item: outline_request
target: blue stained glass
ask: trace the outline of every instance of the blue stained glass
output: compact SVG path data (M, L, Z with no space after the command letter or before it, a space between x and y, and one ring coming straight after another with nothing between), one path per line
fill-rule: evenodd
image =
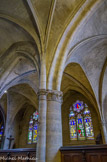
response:
M33 133L33 143L37 143L37 137L38 129L38 125L39 124L35 123Z
M81 101L77 100L73 105L74 111L81 112L79 111L83 110L84 107L83 102L84 101Z
M89 107L88 106L85 102L85 107Z
M33 119L38 120L39 115L37 111L33 113Z
M0 140L2 140L3 133L4 129L4 127L5 126L1 125L0 130Z
M74 117L75 115L72 110L69 115L69 117Z
M69 125L70 123L70 136L71 140L77 140L77 136L76 127L76 123L75 119L71 119Z
M70 136L71 140L77 140L77 136L76 127L76 123L74 115L75 117L75 115L73 111L72 112L72 108L69 110L71 110L69 116L70 122L69 120L70 132Z
M78 124L82 124L82 119L78 119Z
M85 108L84 114L90 114L90 110L89 112L88 108Z
M80 113L79 115L78 113L77 120L77 125L78 139L81 140L85 140L85 131L83 122L83 118Z
M1 129L4 129L4 126L1 126Z
M74 121L70 121L70 125L75 125L75 122Z
M84 120L85 124L86 136L87 139L94 139L94 135L92 121L90 112L87 107L84 112L85 117Z
M73 105L73 107L70 107L69 121L70 131L70 139L73 140L77 140L77 139L79 140L94 139L94 134L93 129L91 116L90 112L88 108L88 105L83 103L83 101L81 101L77 100Z
M38 127L38 116L39 116L37 111L33 113L33 118L32 115L29 123L28 139L28 144L37 143L37 139Z

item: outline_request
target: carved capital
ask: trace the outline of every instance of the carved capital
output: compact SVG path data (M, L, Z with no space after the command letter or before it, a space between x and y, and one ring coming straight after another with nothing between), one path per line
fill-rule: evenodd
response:
M47 99L49 101L56 101L62 103L62 101L63 93L61 91L53 90L48 90Z
M37 94L39 99L42 100L46 100L47 98L47 90L43 89L40 89L38 93Z
M62 101L63 93L60 91L54 90L50 90L40 89L38 93L37 93L39 100L47 100L45 99L52 101L56 101L62 103Z

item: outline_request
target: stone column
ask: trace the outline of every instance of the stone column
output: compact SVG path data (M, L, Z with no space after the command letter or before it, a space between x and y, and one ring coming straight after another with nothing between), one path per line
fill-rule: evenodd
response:
M47 100L47 121L46 138L46 162L61 162L61 157L59 149L62 145L62 129L61 112L62 95L62 92L56 91L48 91Z
M41 90L40 90L38 94L39 100L39 124L38 135L37 150L36 156L37 158L37 162L45 162L46 160L45 161L46 157L46 119L47 103L47 99L46 101L47 97L47 91L43 89Z
M13 111L13 95L9 90L7 93L7 113L6 122L4 136L5 136L4 145L3 149L8 149L9 144L9 140L7 138L11 136L9 135L13 135L12 132L13 129L11 123L11 119L14 114ZM15 141L12 141L12 145L13 143Z
M104 134L104 143L107 144L107 121L102 121L102 126Z

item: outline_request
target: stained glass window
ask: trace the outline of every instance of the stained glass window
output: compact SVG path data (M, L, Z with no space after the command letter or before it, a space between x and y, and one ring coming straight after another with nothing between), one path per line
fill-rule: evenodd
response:
M94 135L92 121L90 111L86 108L84 112L84 120L86 133L86 138L89 139L94 139Z
M36 110L31 117L29 123L28 137L28 144L37 143L37 139L38 129L38 113Z
M85 140L85 132L84 125L83 118L80 113L79 115L78 113L77 120L77 129L78 139L81 140Z
M81 101L77 100L72 106L73 107L70 107L69 121L70 133L70 139L73 140L79 140L94 139L94 135L92 121L91 114L88 108L87 104L83 103L83 101Z
M71 111L69 117L70 118L69 122L70 128L70 137L72 140L76 140L77 139L76 126L75 115L71 109Z
M83 101L81 101L77 100L73 105L73 107L74 111L81 112L79 111L84 110L82 109L84 108Z
M2 141L4 130L4 126L3 117L1 113L1 110L0 112L0 141Z
M0 142L2 140L4 129L4 127L1 123L0 128Z

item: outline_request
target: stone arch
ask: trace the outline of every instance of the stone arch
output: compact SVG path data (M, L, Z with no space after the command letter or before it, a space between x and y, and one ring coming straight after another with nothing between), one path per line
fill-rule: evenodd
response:
M14 111L14 114L11 119L10 124L11 126L11 124L14 120L14 118L15 118L17 114L26 103L26 105L29 104L36 108L38 111L38 100L36 92L32 88L29 84L23 83L19 84L17 84L13 86L10 88L9 87L8 93L10 91L19 95L23 96L25 99L24 101L17 105L17 106Z
M35 144L28 145L30 144L27 143L28 133L28 129L30 117L32 114L36 109L33 105L31 105L28 103L24 103L21 107L20 109L15 116L14 119L11 124L12 128L11 133L14 137L15 138L13 147L16 148L30 148L34 147L35 149Z
M20 28L24 29L24 31L28 33L35 41L37 44L39 51L40 49L39 44L39 40L36 32L33 31L28 25L26 26L25 24L18 20L8 15L8 16L4 14L0 14L0 18L1 18L11 23L15 23L14 24L19 26Z
M67 94L67 92L71 91L75 91L86 97L86 98L88 101L92 106L94 111L95 111L98 118L99 130L96 134L97 137L98 133L102 130L101 122L102 118L101 109L100 111L99 106L96 99L94 92L90 83L85 73L85 72L81 66L78 62L73 62L75 60L71 60L73 61L69 63L65 67L63 74L61 86L61 91L63 92L64 96L66 99L65 94ZM70 99L69 97L68 101L69 101L73 98ZM63 103L64 105L65 100L65 99L64 99ZM102 134L103 136L103 131Z
M96 143L96 138L97 136L100 132L100 125L101 117L99 120L99 116L96 110L92 104L91 103L89 99L87 99L87 97L77 91L70 89L72 90L67 91L65 95L64 96L64 101L62 105L62 124L63 140L63 144L64 146L79 145L90 145L90 144L92 145ZM75 141L71 141L70 138L69 122L69 118L70 108L74 102L76 102L78 100L82 101L87 104L89 109L91 113L92 121L94 132L94 138L91 142L91 140L83 140L82 142L77 140Z
M100 7L101 3L101 1L97 1L97 2L91 4L87 2L84 6L82 10L81 8L77 13L73 20L68 23L65 28L63 33L60 38L60 39L57 44L57 46L54 53L55 53L52 63L51 70L50 68L48 79L47 88L50 89L55 89L60 90L60 86L58 86L58 82L57 80L55 84L56 77L56 73L57 75L57 79L61 76L58 74L60 74L62 70L62 74L63 73L64 67L64 65L66 61L68 54L71 49L71 45L73 44L73 40L76 34L79 31L80 27L82 28L87 21L88 20L92 17L93 13ZM90 11L86 9L88 7L92 9ZM74 30L73 26L76 26L75 30ZM84 40L80 40L81 41L85 40L86 38L82 39ZM75 47L78 44L74 44ZM87 36L89 37L87 38L92 37L91 36ZM84 10L85 10L85 14L84 14ZM80 16L83 15L85 16L81 16L83 17ZM79 16L78 14L79 12Z
M11 101L12 102L7 102L8 107L7 110L7 119L6 124L5 137L6 135L4 146L5 150L8 146L8 142L7 137L9 137L9 135L16 136L17 132L17 130L15 131L16 126L19 131L19 125L17 123L21 121L21 117L23 119L23 114L27 112L25 111L30 112L26 115L25 116L27 121L27 118L29 115L32 109L34 110L38 109L38 102L37 95L33 89L27 84L18 84L20 85L16 85L8 89L7 96L7 101ZM23 121L23 122L26 126L26 131L28 128L28 123L27 123ZM8 111L12 113L10 113L8 115ZM18 140L18 136L14 138L17 138ZM16 147L18 147L18 143L17 146L13 146ZM20 111L21 113L22 115L20 115ZM26 147L28 147L28 145L25 146ZM16 134L13 133L15 132ZM20 146L23 147L24 147L24 146ZM7 133L8 131L8 135ZM26 137L27 139L27 136Z
M12 60L17 58L15 57L25 57L32 61L32 62L38 71L39 71L38 67L40 62L40 58L37 47L35 46L37 45L29 41L20 41L22 42L18 42L11 45L6 51L2 57L3 60L5 57L5 62L8 58L8 56L10 60L8 61L14 61ZM5 64L4 62L3 67Z
M107 95L106 95L103 102L103 111L104 121L107 122Z
M101 99L102 103L102 113L103 119L106 123L107 121L107 64L106 64L103 70L104 70L103 73L102 81L101 90L101 96L102 98L101 97L102 101ZM106 63L107 63L107 62L106 61Z
M99 84L99 100L101 107L102 112L104 115L103 110L104 99L105 100L104 98L106 94L105 95L106 81L107 73L106 75L107 71L106 73L107 69L107 57L106 59L103 66L100 77Z
M79 58L81 53L83 56L83 52L86 57L86 54L88 58L89 55L88 55L86 50L87 48L92 50L96 47L105 43L106 46L107 36L107 35L98 35L100 36L96 36L85 40L75 46L74 48L70 49L70 50L66 59L63 63L59 69L59 73L58 71L57 75L56 88L60 89L61 81L64 69L65 69L67 65L71 62L75 62L80 64L84 71L85 71L85 70L82 64L81 63L80 57L79 59L78 56ZM86 71L85 74L87 75ZM82 51L79 50L83 49L82 50ZM106 55L105 56L106 58Z
M40 62L40 59L37 53L37 56L35 56L35 49L33 45L34 44L32 44L28 42L19 42L15 44L10 47L5 54L7 56L4 58L3 56L3 60L5 59L4 63L3 66L3 71L1 73L1 83L2 87L1 92L1 96L3 93L5 89L6 91L6 85L8 89L8 87L10 83L9 82L5 84L6 79L13 71L14 67L18 66L16 65L25 60L29 63L28 65L32 68L27 70L29 70L34 73L35 72L31 70L35 70L37 77L36 75L36 80L37 78L39 83L39 76L40 70L39 66ZM19 76L19 74L15 75L16 78L13 77L13 82L16 82L15 79L19 81L20 79L18 77L23 77L21 76L23 75ZM8 65L6 64L5 66L5 62L9 63L8 64ZM28 74L27 72L26 75ZM8 56L7 54L8 52ZM8 68L5 68L6 67ZM12 78L11 79L12 81ZM21 79L22 80L22 78Z
M87 94L89 98L90 97L91 102L92 100L93 105L96 105L97 104L96 101L94 93L89 81L84 70L79 63L73 60L72 61L72 62L67 65L64 70L63 74L61 86L63 83L63 80L65 77L70 79L70 81L71 79L74 84L75 82L75 86L78 87L79 87L78 90L79 90L79 88L81 89L82 89L83 93L84 91L86 96ZM61 87L62 92L63 90L62 85Z
M106 51L107 45L106 47L107 40L107 36L105 35L101 35L99 36L93 37L82 42L72 49L71 50L65 62L66 63L62 65L59 71L59 73L57 73L57 78L54 82L54 86L56 83L55 89L60 89L61 84L62 80L62 78L64 70L69 64L74 62L75 63L79 64L82 69L83 70L88 81L90 85L92 90L92 94L94 98L95 102L93 102L97 105L97 109L102 120L101 106L100 108L99 101L99 96L98 92L99 86L99 79L102 68L106 58ZM93 79L94 77L90 75L93 73L93 70L89 69L90 65L88 65L89 61L89 59L92 65L91 66L93 69L95 65L95 70L94 70L96 77L93 81L92 77ZM87 49L91 50L88 53ZM92 60L92 56L93 54L94 58ZM87 56L87 62L85 62ZM99 62L98 65L95 63ZM101 59L100 58L103 58L103 60ZM99 59L97 60L98 57ZM96 83L94 82L97 81ZM98 47L98 51L97 49ZM99 50L99 54L98 52Z

